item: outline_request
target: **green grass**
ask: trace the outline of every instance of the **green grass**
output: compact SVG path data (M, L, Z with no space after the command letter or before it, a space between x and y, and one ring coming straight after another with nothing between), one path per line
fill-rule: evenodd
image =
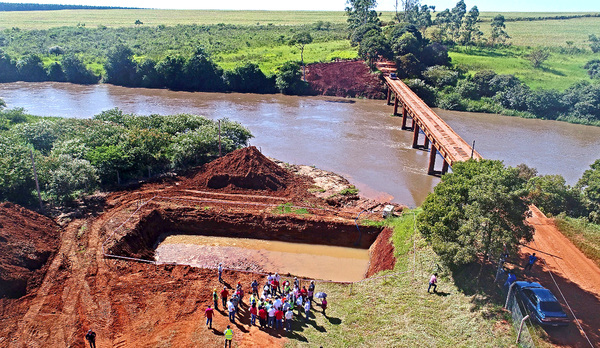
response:
M549 47L566 46L566 41L573 41L575 47L584 47L590 49L587 42L589 34L600 35L600 18L595 17L589 18L580 18L565 20L524 21L512 22L506 22L506 31L511 38L510 43L517 46L544 46ZM487 22L483 22L479 25L487 38L491 30L491 25ZM553 15L561 15L557 13Z
M434 253L417 234L417 255L413 259L413 219L412 214L405 214L403 218L392 220L391 224L396 227L393 239L395 245L401 245L405 253L403 262L397 263L395 271L401 271L410 266L411 271L399 275L389 270L378 275L387 277L365 281L351 286L329 283L318 283L316 291L325 291L328 295L328 317L324 317L320 312L315 311L313 320L298 330L286 346L361 347L417 347L421 346L436 347L458 346L463 347L504 347L511 346L515 339L514 332L506 320L506 315L497 304L487 303L483 295L467 296L461 292L447 275L440 277L438 288L440 295L426 293L428 278L432 272L437 271Z
M238 51L233 53L224 53L216 55L214 61L221 67L226 70L231 70L241 65L246 62L251 62L257 64L265 74L274 74L279 66L288 61L300 61L300 53L298 49L294 47L286 45L279 45L271 47L242 48ZM305 63L324 62L328 62L335 58L351 59L357 57L357 53L356 48L352 48L348 40L336 40L325 42L315 43L307 45L304 52Z
M346 23L346 17L341 7L340 11L241 11L209 10L155 10L151 9L145 10L140 9L126 10L72 10L50 11L30 11L0 12L0 29L16 27L23 29L45 29L63 26L75 26L82 23L89 28L95 28L101 25L109 27L134 27L135 21L139 19L145 24L141 26L153 26L164 25L169 26L181 24L216 24L220 23L242 25L255 25L259 23L263 25L296 25L311 24L319 21L335 23Z
M593 224L581 219L576 219L568 217L560 216L554 219L557 226L561 232L572 242L589 258L599 266L600 266L600 225Z
M533 89L539 88L563 90L578 81L589 79L586 71L583 67L587 61L596 58L600 58L600 55L589 53L571 55L557 52L553 52L548 60L543 64L542 68L534 69L526 56L530 51L529 49L512 47L495 49L485 48L464 48L460 47L449 53L453 63L465 66L471 74L481 70L490 69L499 74L514 74Z

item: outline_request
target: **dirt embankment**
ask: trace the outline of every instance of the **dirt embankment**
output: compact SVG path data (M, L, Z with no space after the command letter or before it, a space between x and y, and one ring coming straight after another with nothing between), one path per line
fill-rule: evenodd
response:
M366 274L367 278L372 276L379 272L393 269L396 263L396 259L394 255L394 248L391 239L393 232L392 228L386 228L381 231L377 238L370 248L370 260L369 267Z
M35 289L41 283L47 261L53 256L59 244L59 227L53 220L15 204L3 202L0 206L0 256L0 297L18 298Z
M319 63L308 65L307 70L306 79L312 90L319 94L328 96L347 97L362 97L372 99L381 99L385 98L385 90L380 75L371 73L367 65L362 61L356 61L343 61L327 63Z
M156 346L193 347L222 345L222 332L228 323L223 311L215 316L214 330L205 329L201 324L213 288L221 289L224 284L218 282L214 270L193 268L188 266L154 265L104 258L105 251L150 259L158 235L167 232L196 233L310 242L335 245L351 245L360 237L353 220L366 204L377 210L381 203L356 198L344 203L342 199L333 206L324 199L311 194L323 189L311 177L296 174L264 157L253 147L237 151L207 165L188 176L142 185L138 188L109 194L104 201L104 211L98 215L74 214L73 220L64 224L59 237L57 224L46 218L12 205L2 206L1 219L0 265L6 274L32 274L38 287L25 286L32 291L16 300L0 299L0 347L84 347L84 334L90 326L98 333L98 347ZM255 346L257 342L266 347L282 346L287 338L279 333L264 331L249 326L247 309L242 307L243 319L235 325L235 341L241 347ZM263 279L251 273L225 271L225 286L232 287L240 281L246 289L253 278ZM361 242L365 248L375 239L378 229L363 227ZM123 229L115 234L116 238L104 243L123 222ZM22 231L28 228L40 232L34 236ZM127 220L139 206L141 211L132 219ZM376 219L379 214L365 214L360 216Z

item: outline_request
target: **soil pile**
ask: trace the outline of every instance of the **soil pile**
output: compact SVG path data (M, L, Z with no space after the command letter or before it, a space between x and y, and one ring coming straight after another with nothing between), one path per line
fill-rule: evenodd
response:
M1 203L0 208L0 297L19 298L40 284L43 278L43 268L58 248L59 240L58 225L51 219L12 203Z
M384 86L379 76L371 73L367 65L362 61L341 61L339 62L310 64L307 68L307 72L306 79L309 83L313 91L319 94L330 96L347 97L362 97L372 99L382 99L385 97Z
M206 164L199 173L190 180L187 184L193 186L206 187L214 189L233 188L274 191L285 190L293 180L293 174L280 167L263 155L260 152L256 147L253 146L237 150L225 156Z

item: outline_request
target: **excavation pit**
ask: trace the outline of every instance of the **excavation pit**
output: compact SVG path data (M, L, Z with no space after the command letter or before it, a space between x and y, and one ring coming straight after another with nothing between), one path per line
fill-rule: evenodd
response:
M206 268L215 268L220 261L227 268L245 271L269 272L302 277L338 281L355 281L364 278L368 270L370 255L369 248L381 232L381 228L370 226L356 226L352 219L327 219L309 214L305 216L241 213L237 212L189 208L170 209L155 209L141 215L137 223L125 232L116 234L106 247L109 254L164 263L183 264Z

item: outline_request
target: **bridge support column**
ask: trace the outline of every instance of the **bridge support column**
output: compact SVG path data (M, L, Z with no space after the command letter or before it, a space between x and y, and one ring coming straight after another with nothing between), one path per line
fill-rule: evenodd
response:
M398 105L399 101L397 95L394 101L394 109L393 114L394 116L398 116Z
M387 105L391 105L391 89L388 85L387 92Z
M447 173L448 171L449 165L447 161L445 159L443 164L441 173L442 175Z
M403 105L402 110L402 124L401 128L402 130L406 129L407 113L407 109L405 105Z
M425 136L424 145L424 149L428 149L429 147L430 141L426 134L424 134Z
M413 142L412 147L414 148L418 148L418 144L419 134L420 129L418 125L415 122L413 117Z
M435 146L431 146L430 154L429 159L428 171L428 175L434 175L436 174L435 169L435 162L437 154L437 150Z

